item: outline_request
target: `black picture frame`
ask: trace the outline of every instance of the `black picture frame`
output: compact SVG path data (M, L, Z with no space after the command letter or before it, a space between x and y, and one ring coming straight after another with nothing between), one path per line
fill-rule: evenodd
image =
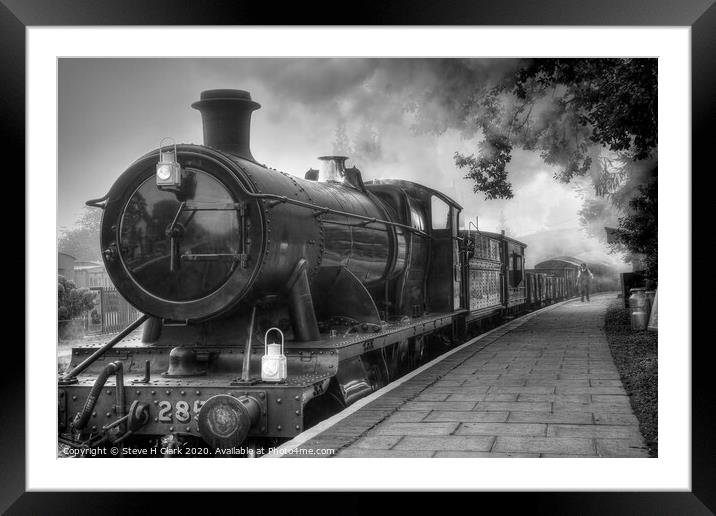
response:
M527 0L455 0L448 2L405 0L372 4L358 1L350 5L352 13L341 13L329 2L289 3L277 9L277 4L244 1L130 0L0 0L0 111L3 145L19 162L14 169L24 169L25 143L25 28L33 25L281 25L288 24L329 25L532 25L691 26L692 114L692 170L713 169L710 153L716 141L716 7L713 0L650 1L632 0L551 0L539 2ZM508 498L513 509L516 503L533 512L584 514L708 514L716 510L716 443L710 417L716 405L710 370L713 365L711 340L692 332L692 492L566 493L544 493L480 495L489 498ZM11 514L102 514L125 513L147 507L147 495L131 493L25 493L25 446L25 397L25 353L20 346L3 345L4 365L1 375L4 419L0 427L0 509ZM327 507L369 507L358 492L338 499L324 498ZM165 511L184 505L187 492L164 495ZM710 270L706 261L708 252L693 257L692 268L696 271ZM694 208L709 206L708 201L694 197ZM257 497L241 495L250 507ZM212 493L214 500L225 499L225 495ZM687 343L665 342L661 345L683 345ZM449 504L456 509L460 501Z

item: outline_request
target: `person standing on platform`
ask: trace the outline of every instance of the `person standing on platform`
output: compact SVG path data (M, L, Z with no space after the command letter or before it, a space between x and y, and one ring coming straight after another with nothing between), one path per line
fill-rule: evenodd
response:
M587 267L586 263L582 263L579 268L577 276L577 285L581 295L581 302L585 302L585 294L587 302L591 301L590 300L590 293L591 281L593 278L593 274Z

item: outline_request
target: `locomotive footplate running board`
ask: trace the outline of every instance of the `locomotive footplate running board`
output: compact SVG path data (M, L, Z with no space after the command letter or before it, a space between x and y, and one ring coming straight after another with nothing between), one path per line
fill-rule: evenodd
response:
M424 316L410 319L409 321L384 324L378 331L372 332L351 334L344 336L331 338L306 344L313 348L333 349L338 350L341 361L358 356L370 351L394 344L403 340L430 333L452 325L453 321L468 314L467 310L460 310L454 312Z

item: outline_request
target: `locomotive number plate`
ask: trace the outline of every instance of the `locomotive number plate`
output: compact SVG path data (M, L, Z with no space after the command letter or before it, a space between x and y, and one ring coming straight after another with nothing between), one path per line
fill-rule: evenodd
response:
M157 421L160 423L170 423L174 422L183 423L187 423L192 420L192 416L197 416L204 402L199 400L194 401L193 405L184 400L177 401L173 406L170 400L162 400L157 403L158 410Z

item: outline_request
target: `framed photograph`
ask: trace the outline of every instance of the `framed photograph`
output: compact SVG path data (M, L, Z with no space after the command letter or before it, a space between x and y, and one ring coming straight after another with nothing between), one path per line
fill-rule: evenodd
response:
M713 446L706 418L714 396L705 378L711 350L691 334L691 171L702 164L712 139L716 8L707 1L650 8L628 5L511 2L506 9L469 3L358 10L347 26L293 7L280 14L245 11L245 5L170 3L134 7L112 2L58 8L47 2L5 0L1 7L4 127L26 174L26 340L5 377L10 418L3 426L3 508L19 513L96 511L89 505L72 506L79 492L126 507L125 491L530 491L525 503L559 512L705 513L715 508Z

